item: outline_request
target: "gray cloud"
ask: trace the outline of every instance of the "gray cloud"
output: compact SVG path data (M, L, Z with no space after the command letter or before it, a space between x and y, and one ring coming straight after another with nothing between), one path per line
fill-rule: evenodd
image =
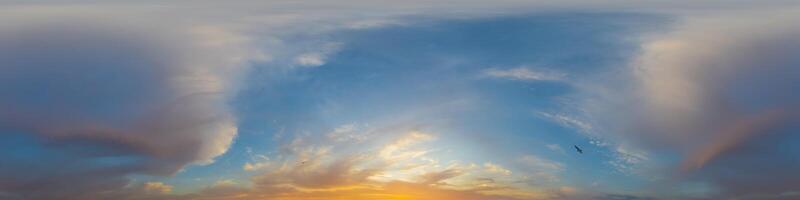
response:
M641 54L632 62L629 81L601 90L600 98L591 99L585 108L603 122L597 127L602 127L605 131L614 133L611 137L634 143L653 151L669 151L684 155L681 163L676 164L681 177L711 182L722 188L723 195L735 196L757 192L784 192L792 188L786 185L797 185L798 177L788 170L799 166L791 154L797 151L781 146L779 141L797 139L791 133L800 120L798 106L800 95L794 89L800 87L800 60L795 56L800 50L800 43L795 36L800 33L800 29L792 24L800 18L795 9L779 9L768 11L745 11L733 13L722 12L710 15L689 15L676 24L672 31L652 35L644 40ZM750 167L756 162L759 167ZM767 172L759 169L772 169Z
M236 134L235 118L226 110L225 99L232 94L233 79L242 68L244 48L231 39L235 34L210 27L194 27L172 24L140 23L139 19L114 16L105 17L91 13L52 14L48 16L4 15L0 32L0 93L0 134L26 134L34 137L30 145L52 150L53 153L43 155L34 163L26 163L9 156L3 156L5 165L0 169L0 191L8 191L29 198L49 198L55 196L81 195L86 191L99 191L118 188L127 184L126 175L137 173L155 175L168 175L176 172L189 163L201 164L213 162L213 158L225 152ZM60 166L54 170L43 169L54 166Z

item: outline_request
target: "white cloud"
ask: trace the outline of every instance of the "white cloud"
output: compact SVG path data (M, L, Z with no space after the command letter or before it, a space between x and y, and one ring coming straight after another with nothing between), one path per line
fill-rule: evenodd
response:
M560 145L556 144L547 144L546 147L552 151L561 153L563 153L561 154L566 153L565 151Z
M256 163L246 162L242 167L242 169L246 171L258 171L266 168L270 166L271 163L268 161L265 161L261 162L254 162Z
M405 160L419 157L428 153L428 150L416 149L417 150L410 149L413 145L434 139L432 135L422 132L418 131L412 131L405 136L399 139L394 142L383 147L379 152L379 156L384 159L388 160L397 161Z
M348 142L352 141L355 142L363 142L370 137L373 130L369 130L367 125L361 125L354 123L350 123L348 124L344 124L336 128L332 131L327 134L327 137L332 140L338 142Z
M502 167L502 166L492 163L484 163L484 168L487 172L492 173L500 174L505 175L507 176L512 174L512 171L509 170Z
M324 61L325 57L321 53L315 52L313 53L305 53L300 55L295 58L295 63L301 66L314 67L323 65L326 62Z
M348 23L346 26L352 29L366 29L383 27L388 26L392 26L403 25L404 23L398 20L384 19L367 19L365 20L360 20Z
M615 151L620 157L624 162L631 164L637 164L641 163L641 162L649 159L646 153L641 151L633 151L626 148L622 146L617 146L616 150Z
M538 112L539 115L547 119L557 123L562 126L575 129L582 133L590 134L594 133L593 127L591 124L570 116L562 114L554 114L543 112Z
M317 67L325 64L328 57L332 54L336 52L341 48L342 44L340 43L328 43L323 45L323 46L316 50L300 54L294 59L294 63L299 66L306 67Z
M650 159L646 152L638 150L632 150L628 148L621 145L617 145L612 151L611 155L612 159L606 162L613 167L619 172L627 174L638 175L642 175L641 172L643 164ZM655 177L657 175L646 175L651 177Z
M529 167L531 167L531 169L547 171L559 171L563 170L563 164L553 161L541 158L537 156L533 155L523 155L519 160L519 162Z
M550 70L540 69L534 69L527 67L519 67L517 68L505 69L501 69L491 68L486 70L485 69L483 73L487 76L495 78L524 81L560 81L565 79L566 74Z
M542 158L538 156L534 155L524 155L517 160L518 163L522 164L525 170L518 173L522 178L534 184L550 183L559 182L561 179L560 175L564 170L564 164L554 161Z

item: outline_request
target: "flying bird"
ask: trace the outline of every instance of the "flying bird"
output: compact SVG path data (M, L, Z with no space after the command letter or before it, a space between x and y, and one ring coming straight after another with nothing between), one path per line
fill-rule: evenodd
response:
M574 147L577 151L578 153L582 154L583 152L583 150L576 145L574 145Z

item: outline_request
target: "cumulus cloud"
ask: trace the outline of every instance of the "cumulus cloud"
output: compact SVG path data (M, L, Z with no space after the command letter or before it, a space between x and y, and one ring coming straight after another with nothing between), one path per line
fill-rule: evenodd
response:
M796 184L797 177L784 170L766 172L750 167L745 163L755 163L768 168L791 168L797 164L789 158L792 152L769 143L797 138L788 133L799 122L797 104L800 97L793 89L799 87L800 62L794 54L800 51L800 42L794 37L800 30L791 24L799 19L795 9L764 11L750 11L733 14L724 12L711 15L691 15L684 18L674 26L672 31L653 35L644 39L641 52L633 61L630 68L633 79L604 92L614 91L604 97L614 103L605 105L606 108L620 108L599 111L596 98L585 107L598 119L603 119L607 126L617 126L606 130L619 139L636 140L639 146L655 151L673 151L684 155L678 167L682 173L701 180L711 181L721 187L725 193L734 195L757 191L783 192L789 189L786 185ZM647 155L616 149L626 163L635 163L646 159ZM756 174L774 179L766 180L735 174ZM738 172L733 175L722 171ZM765 157L772 161L766 162Z
M800 62L792 53L800 51L800 43L791 36L800 32L798 28L787 25L800 17L787 11L768 15L757 13L740 17L728 16L698 19L687 23L674 32L646 44L644 52L636 64L637 76L643 86L642 90L650 109L666 128L672 131L665 139L698 148L689 160L694 167L700 167L714 157L734 148L752 138L764 133L781 131L770 128L778 128L796 121L797 112L796 103L800 97L792 91L800 82L795 78L800 72L796 67Z
M772 16L758 17L752 16L733 18L729 16L699 19L688 23L674 32L645 44L643 53L636 65L636 76L642 84L642 91L649 108L665 127L675 131L670 134L664 134L665 139L682 144L700 142L704 147L719 148L729 148L736 145L708 145L708 142L729 143L740 143L741 139L731 139L718 140L713 138L745 138L760 133L759 126L776 126L793 117L796 112L794 103L798 97L790 90L798 85L798 81L793 78L799 72L796 67L798 60L789 54L798 50L798 43L790 37L800 30L786 25L798 17L794 15L776 14ZM697 165L702 165L705 159L699 159ZM701 150L705 151L720 152L725 150ZM711 159L713 155L700 156Z
M27 13L4 12L0 33L0 81L0 131L4 134L22 134L36 137L31 145L58 152L38 158L40 167L64 165L76 167L47 172L42 176L34 176L35 170L22 169L18 161L8 160L0 172L0 190L44 195L59 188L74 187L68 193L76 193L96 187L111 188L124 185L126 175L134 173L157 175L168 175L176 172L187 164L206 164L225 152L237 133L235 119L226 109L225 98L232 95L233 79L245 63L248 51L241 41L229 37L237 34L210 27L197 27L180 24L139 23L138 19L115 16L102 18L98 13L68 12L56 14L44 11L33 17L37 10L31 10ZM96 181L97 185L71 185L71 179L80 176L85 177L85 183Z

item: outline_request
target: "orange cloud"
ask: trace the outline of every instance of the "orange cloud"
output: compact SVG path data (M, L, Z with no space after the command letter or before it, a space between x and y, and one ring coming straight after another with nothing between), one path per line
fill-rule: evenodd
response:
M280 155L270 156L275 159L261 159L263 164L257 167L248 163L243 170L260 173L251 177L249 183L235 184L231 181L221 182L191 194L177 195L162 193L160 199L273 200L403 200L519 200L552 199L561 198L564 192L558 187L531 186L529 178L538 175L519 172L520 176L510 176L513 172L498 164L486 162L482 165L456 160L449 160L442 162L432 154L416 152L434 152L426 146L436 138L431 134L416 130L399 130L398 137L387 141L361 135L354 129L348 129L346 134L364 138L360 140L343 140L338 137L311 138L302 136L294 139L286 145ZM528 154L527 160L538 165L531 168L543 168L538 173L560 169L560 165ZM365 141L384 141L380 144L366 145ZM358 148L349 148L357 144ZM343 128L338 132L346 132Z
M480 166L473 163L459 164L463 161L449 160L447 165L441 165L439 159L433 157L427 153L433 151L425 146L436 139L432 134L416 130L401 130L395 139L387 141L359 134L355 128L338 130L354 137L363 138L359 140L344 140L339 137L312 138L305 137L295 138L285 147L286 151L259 169L262 173L251 177L251 186L240 186L234 190L230 184L223 189L213 185L192 198L201 198L203 193L216 195L216 199L314 200L321 199L371 200L376 199L401 200L407 199L427 200L530 199L551 199L557 189L547 189L535 188L525 184L524 176L516 177L508 176L513 172L489 161ZM374 144L373 148L359 148L352 151L352 145L367 146L363 141L385 141L383 144Z

